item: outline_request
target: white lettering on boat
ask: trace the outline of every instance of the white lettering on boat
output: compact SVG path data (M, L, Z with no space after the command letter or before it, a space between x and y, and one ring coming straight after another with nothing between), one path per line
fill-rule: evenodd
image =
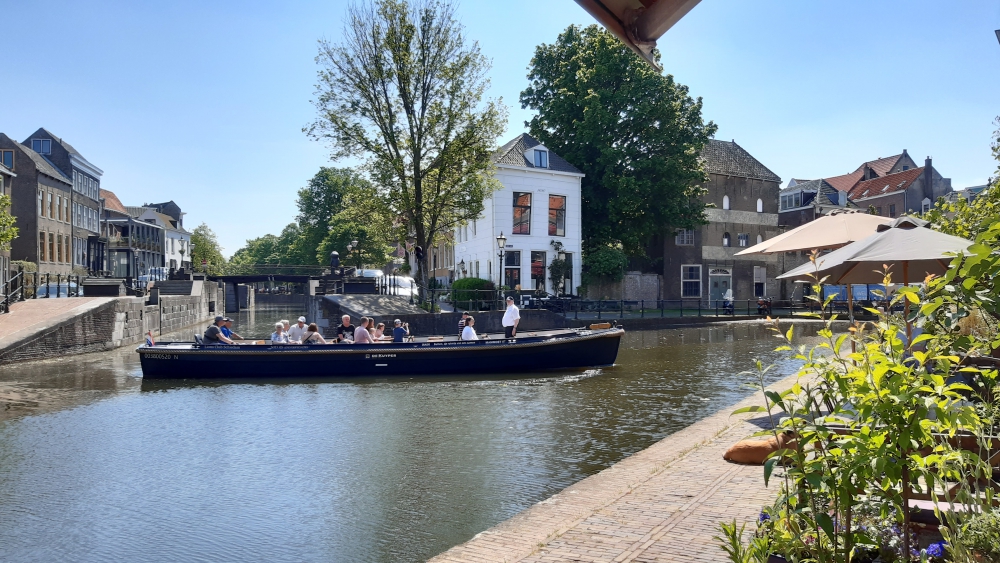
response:
M162 359L167 360L174 359L178 359L178 356L176 355L161 353L148 353L144 355L151 359Z

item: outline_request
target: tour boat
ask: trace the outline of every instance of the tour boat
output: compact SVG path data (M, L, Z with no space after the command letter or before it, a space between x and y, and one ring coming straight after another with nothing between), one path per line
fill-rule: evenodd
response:
M462 341L449 337L424 337L401 343L302 345L273 345L268 341L247 341L234 345L217 345L205 346L190 342L174 342L146 343L138 348L144 379L302 378L307 377L347 378L356 377L464 375L534 372L552 370L610 366L614 364L624 330L610 325L592 325L585 329L570 329L519 333L513 340L494 336L476 341Z

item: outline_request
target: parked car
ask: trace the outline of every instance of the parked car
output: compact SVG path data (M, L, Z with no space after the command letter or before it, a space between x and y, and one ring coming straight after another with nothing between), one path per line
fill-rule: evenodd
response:
M394 295L399 295L407 297L411 296L415 297L419 297L419 291L416 283L414 279L410 277L396 276L390 276L386 278L388 289L387 293Z
M385 276L384 272L380 270L376 269L361 269L356 272L359 277L374 278L380 278Z
M52 282L38 285L37 298L51 298L75 296L83 296L84 292L82 287L78 286L75 282L67 282L57 283Z

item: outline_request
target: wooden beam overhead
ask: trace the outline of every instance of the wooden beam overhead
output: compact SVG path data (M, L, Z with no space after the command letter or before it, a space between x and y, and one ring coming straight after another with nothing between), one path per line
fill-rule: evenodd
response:
M652 53L658 39L692 9L698 4L700 0L574 0L586 11L592 15L597 21L656 69L662 70L656 63Z

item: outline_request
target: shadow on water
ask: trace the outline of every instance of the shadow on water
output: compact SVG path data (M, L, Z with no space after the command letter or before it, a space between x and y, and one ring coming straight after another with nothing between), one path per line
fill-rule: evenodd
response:
M0 369L0 382L62 397L57 406L0 421L0 538L5 560L139 561L221 560L406 562L425 560L709 414L734 403L749 393L739 372L752 368L753 357L777 365L772 380L794 372L797 364L772 351L777 341L757 323L728 324L625 334L617 366L593 370L480 378L321 380L296 377L294 381L142 382L132 350L21 366L23 370ZM275 313L257 316L273 324Z

